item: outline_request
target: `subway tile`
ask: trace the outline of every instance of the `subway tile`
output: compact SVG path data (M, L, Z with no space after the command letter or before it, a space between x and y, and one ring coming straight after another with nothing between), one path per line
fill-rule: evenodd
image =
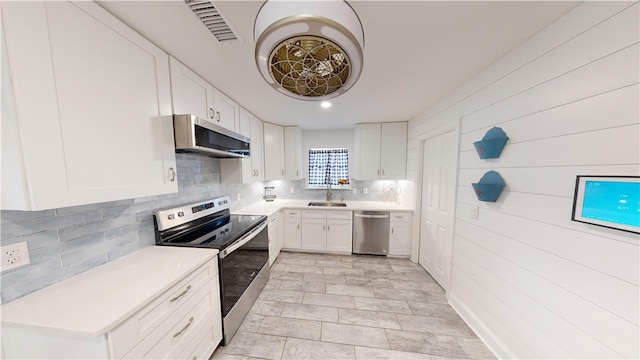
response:
M132 253L137 250L145 246L136 240L135 242L128 243L118 247L109 248L107 253L108 261L112 261L119 258L127 255Z
M344 295L366 297L374 297L373 288L365 286L345 285L331 284L327 284L326 289L326 293L329 294Z
M59 240L58 235L56 230L51 230L53 231L48 231L25 236L13 239L17 240L12 243L18 242L27 241L29 250L31 251L37 249L50 246L57 244ZM2 245L5 245L4 240Z
M282 290L288 290L308 292L319 293L325 293L327 284L323 283L317 283L301 281L282 280L279 289Z
M283 336L302 339L313 340L320 340L321 334L321 322L317 321L292 318L277 317L265 316L259 326L256 332L263 334Z
M355 308L354 299L352 296L338 295L324 294L308 293L304 293L304 297L302 303L305 304L327 306L336 307L351 308Z
M50 231L54 229L63 229L72 228L80 225L102 220L102 215L100 210L96 210L88 212L54 217L47 217L17 222L12 222L3 224L0 235L3 238L9 238L33 234L45 231Z
M412 314L412 313L406 301L400 300L395 300L372 298L355 297L354 300L356 309L364 310L381 311L399 314Z
M283 317L294 318L327 322L338 322L338 309L334 307L304 304L285 303L281 315Z
M88 212L98 210L104 207L107 203L94 203L96 204L91 204L75 206L68 207L55 209L56 216L60 216L78 213Z
M389 343L384 329L351 325L328 323L322 323L322 341L354 345L389 349Z
M393 313L362 310L350 309L339 309L339 323L343 324L376 327L394 329L400 330L401 328L399 321Z
M367 347L355 346L356 355L356 359L361 360L428 360L431 358L425 354L421 354L413 352L408 352L375 348Z
M26 211L4 210L0 210L0 220L4 226L5 223L11 223L22 222L30 220L43 218L50 217L55 217L55 209L49 209L51 210L31 211Z
M330 360L341 359L345 360L352 359L356 359L356 356L354 346L307 340L289 338L286 343L282 358L284 360L298 360L302 359L309 360Z

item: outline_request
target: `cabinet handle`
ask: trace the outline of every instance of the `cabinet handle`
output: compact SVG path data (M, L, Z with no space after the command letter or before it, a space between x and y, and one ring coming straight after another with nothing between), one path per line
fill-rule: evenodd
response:
M380 176L380 169L377 170L377 175Z
M214 119L214 110L211 106L209 109L209 117L210 119Z
M331 226L327 225L327 231L330 231L330 227Z
M173 167L170 167L169 170L170 181L172 182L175 181L176 177L176 173Z
M281 175L283 175L284 177L285 171L283 170L281 170Z
M392 226L391 230L391 234L395 233L394 232L394 228Z
M181 293L175 297L171 299L170 298L170 302L174 302L178 300L188 293L190 291L191 287L191 285L188 285L186 289Z
M300 224L297 224L297 228L299 231L300 227Z
M325 225L323 225L323 231L325 231Z
M187 324L179 331L174 334L173 337L175 338L179 336L190 327L194 319L193 315L189 320Z
M382 169L382 170L382 174L384 177L385 173L384 169Z
M221 116L219 111L216 111L216 121L220 122Z
M296 176L299 176L299 170L296 170Z

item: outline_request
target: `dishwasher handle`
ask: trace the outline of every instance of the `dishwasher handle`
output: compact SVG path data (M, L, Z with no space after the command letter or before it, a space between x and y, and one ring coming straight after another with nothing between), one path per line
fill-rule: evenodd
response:
M389 214L381 215L372 215L364 214L354 213L354 217L369 218L374 218L378 219L389 218Z

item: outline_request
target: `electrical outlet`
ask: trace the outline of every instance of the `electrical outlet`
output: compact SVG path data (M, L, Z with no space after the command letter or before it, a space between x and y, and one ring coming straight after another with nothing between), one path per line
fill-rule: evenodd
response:
M357 195L357 188L353 188L352 191L353 194L356 195Z
M368 188L364 187L366 188L363 188L363 194L368 194Z
M0 248L1 256L1 263L0 267L2 272L21 266L29 264L30 260L28 246L26 241L24 241L19 243L3 246Z
M476 207L471 207L470 211L469 216L471 219L479 219L479 207L475 206Z

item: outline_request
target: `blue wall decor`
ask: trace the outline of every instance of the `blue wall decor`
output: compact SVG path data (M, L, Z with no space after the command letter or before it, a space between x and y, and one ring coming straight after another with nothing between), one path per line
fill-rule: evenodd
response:
M492 202L496 202L502 191L505 185L505 183L503 179L498 172L492 170L485 173L478 183L472 183L472 185L477 197L481 201Z
M473 143L476 150L481 159L490 159L499 157L507 142L509 138L503 130L499 127L494 127L487 132L481 140Z

